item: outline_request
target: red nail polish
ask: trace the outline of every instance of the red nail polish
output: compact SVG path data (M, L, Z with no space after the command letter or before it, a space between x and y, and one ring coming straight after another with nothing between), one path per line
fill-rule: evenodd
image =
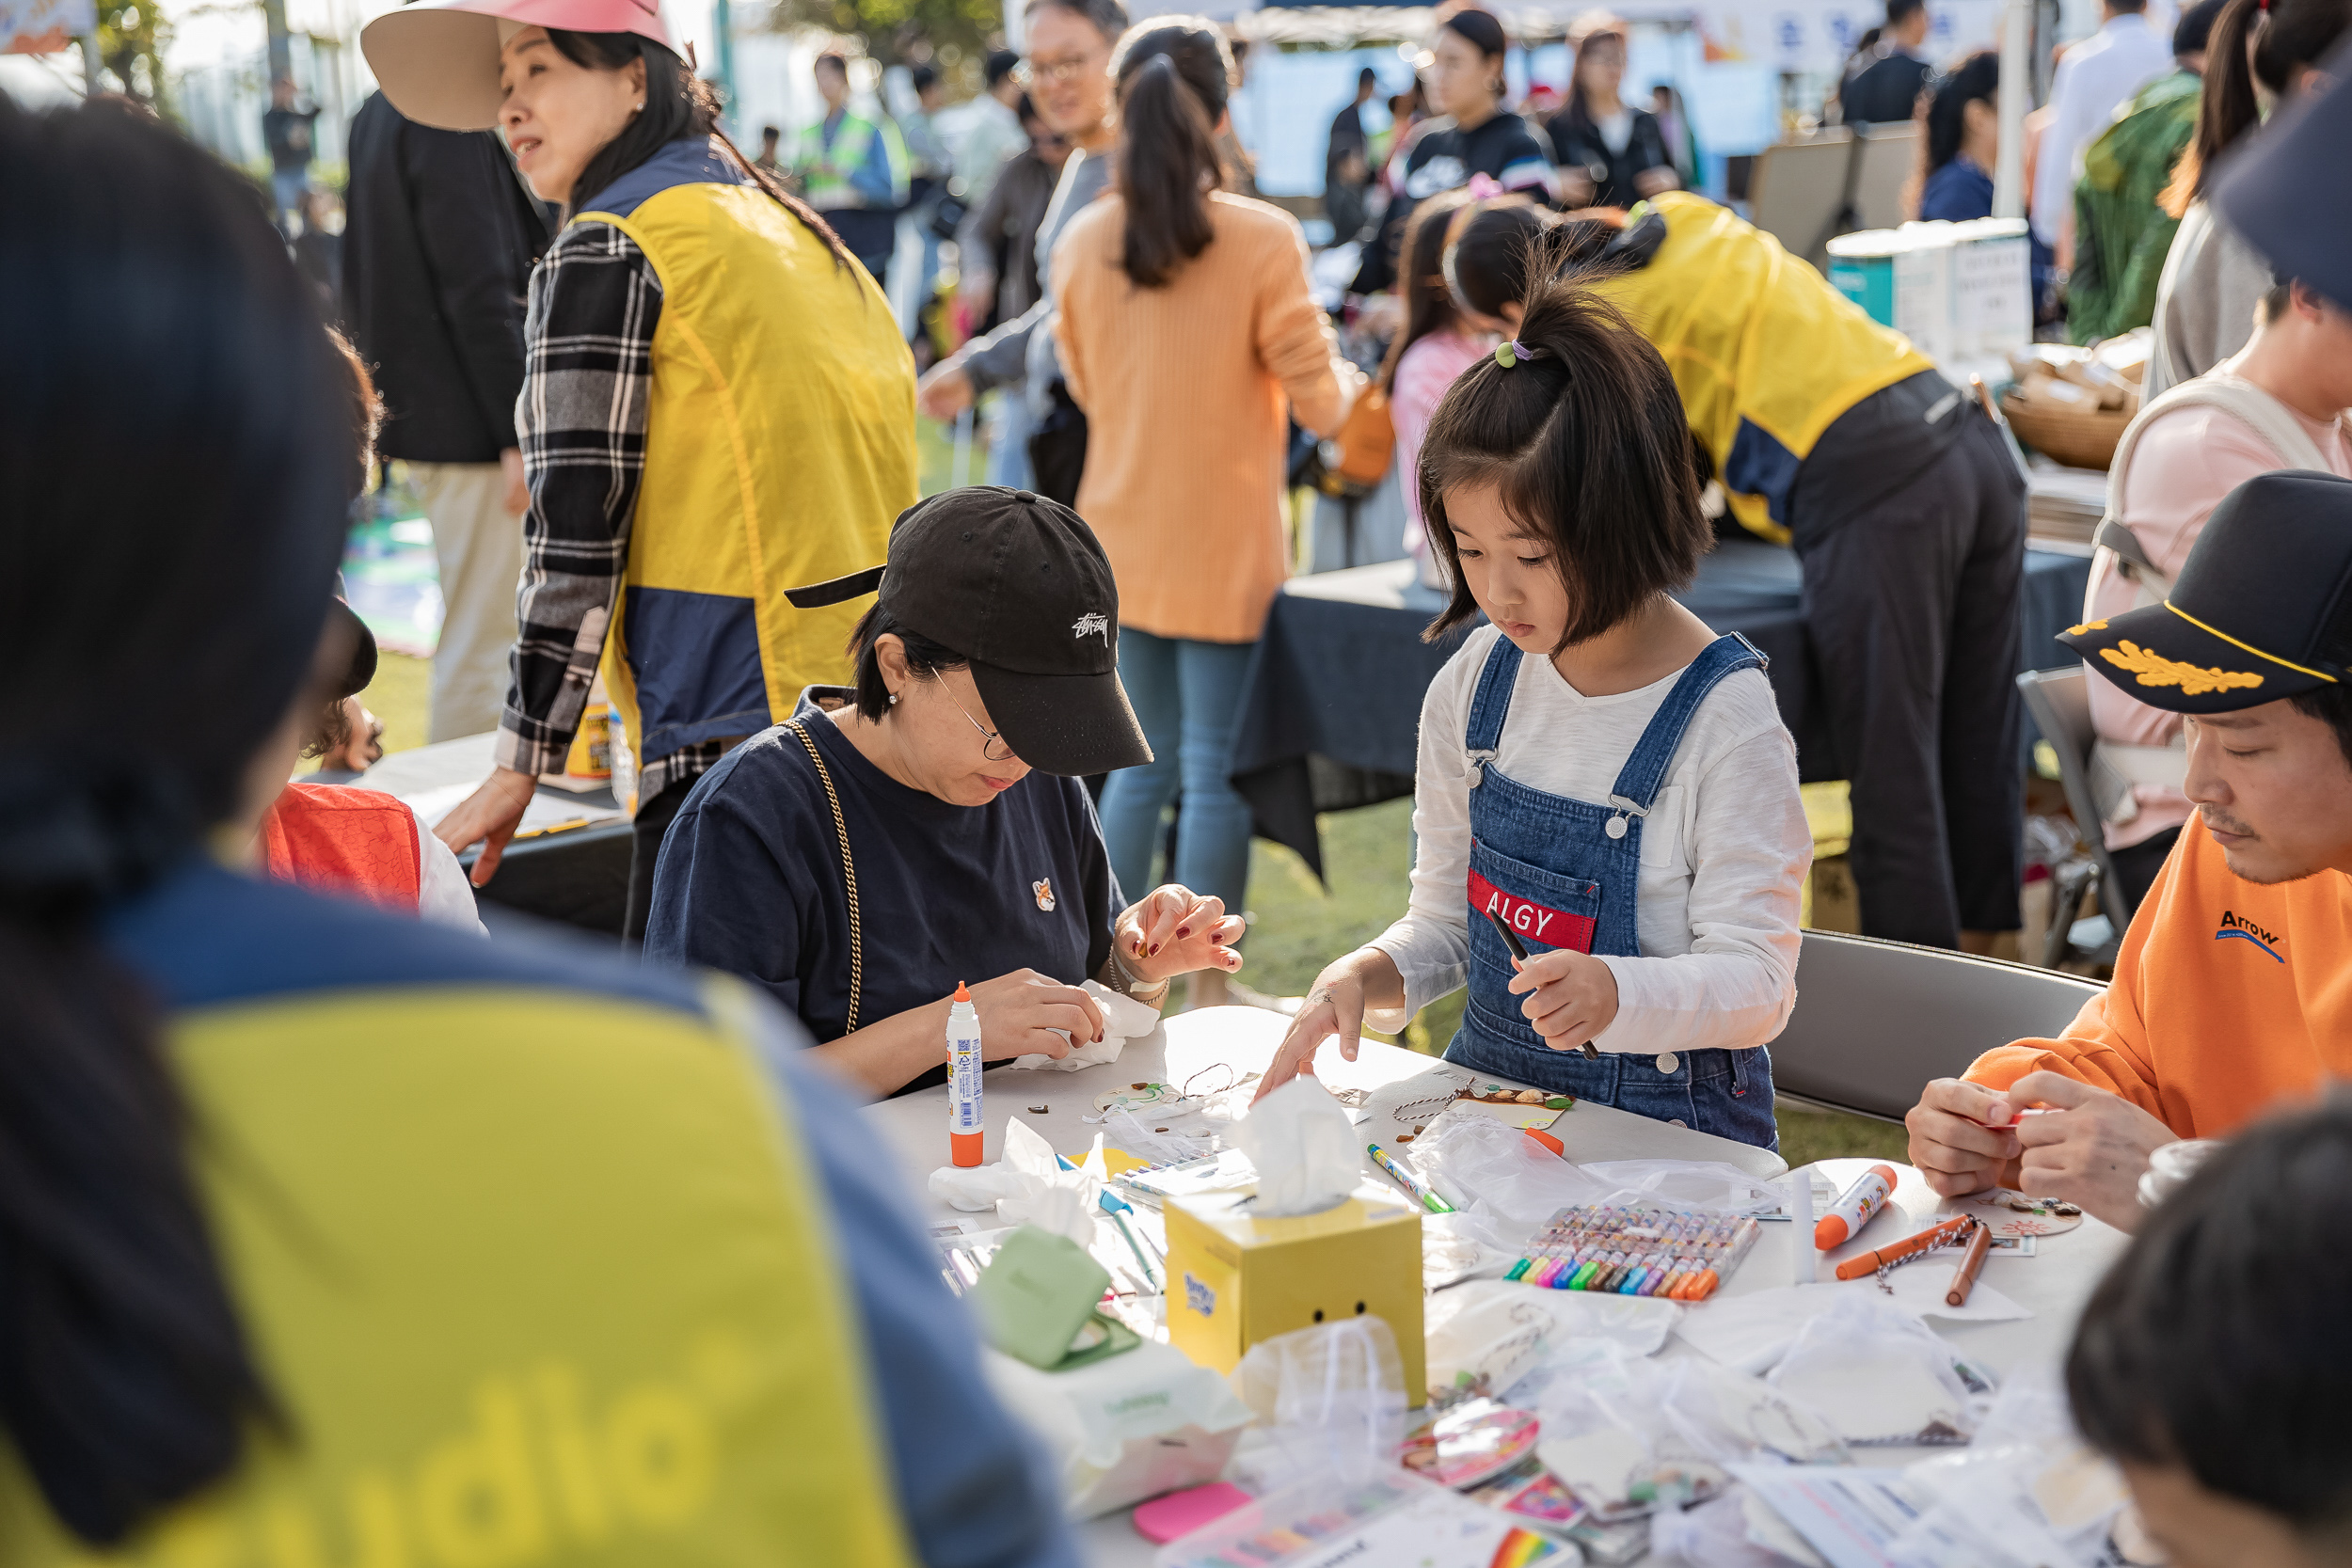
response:
M1189 935L1189 927L1180 927L1175 933L1176 938L1181 939Z
M1155 944L1151 947L1148 956L1156 956L1160 949L1160 944Z

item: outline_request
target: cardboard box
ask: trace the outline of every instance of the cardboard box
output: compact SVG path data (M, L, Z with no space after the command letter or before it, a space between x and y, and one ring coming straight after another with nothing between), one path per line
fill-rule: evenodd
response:
M1267 1218L1252 1215L1249 1194L1219 1194L1169 1201L1164 1210L1168 1255L1168 1321L1170 1342L1203 1367L1229 1372L1255 1342L1317 1323L1368 1312L1388 1322L1404 1362L1408 1400L1417 1405L1425 1395L1420 1210L1369 1182L1343 1203L1314 1214Z

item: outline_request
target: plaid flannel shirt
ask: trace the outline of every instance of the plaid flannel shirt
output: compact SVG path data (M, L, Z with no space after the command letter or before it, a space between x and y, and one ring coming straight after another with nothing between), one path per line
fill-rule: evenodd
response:
M527 312L525 377L515 420L531 496L518 603L519 635L497 749L500 765L528 773L560 772L586 704L621 586L644 463L654 336L662 305L661 284L642 248L611 223L571 224L558 236L531 279ZM649 802L670 785L698 777L722 756L728 742L710 739L640 764L638 800Z

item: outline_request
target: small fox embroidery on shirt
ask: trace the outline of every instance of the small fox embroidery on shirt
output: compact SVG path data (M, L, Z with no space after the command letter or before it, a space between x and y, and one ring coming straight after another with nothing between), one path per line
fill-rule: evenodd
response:
M1038 908L1042 911L1051 912L1057 908L1056 901L1050 886L1050 879L1038 879L1031 884Z

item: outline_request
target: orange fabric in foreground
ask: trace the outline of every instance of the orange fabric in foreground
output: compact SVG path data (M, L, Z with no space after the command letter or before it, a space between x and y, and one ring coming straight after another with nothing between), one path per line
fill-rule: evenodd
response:
M294 783L285 787L262 819L261 833L266 869L272 878L326 893L362 897L384 908L414 916L418 912L421 879L421 850L415 816L398 799L381 792L352 787Z
M2185 1138L2227 1136L2281 1102L2310 1096L2330 1079L2352 1076L2352 878L2332 869L2292 883L2260 886L2234 876L2199 817L2193 815L2121 947L2114 979L2056 1040L2026 1039L1984 1053L1967 1069L1966 1078L1999 1090L2033 1069L2051 1069L2125 1096Z

